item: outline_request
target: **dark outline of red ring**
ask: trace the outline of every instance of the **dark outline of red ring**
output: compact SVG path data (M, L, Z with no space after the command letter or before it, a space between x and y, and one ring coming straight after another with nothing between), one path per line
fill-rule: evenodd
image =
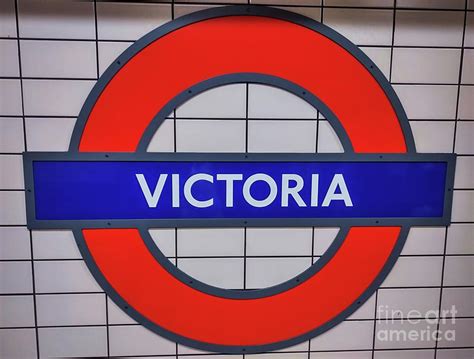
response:
M322 24L304 16L283 10L261 6L237 5L235 6L213 8L196 12L180 18L155 29L137 41L121 54L99 79L87 98L81 110L70 142L69 153L77 153L81 137L90 112L103 89L123 65L147 45L174 30L204 20L227 16L250 15L281 19L304 26L324 35L344 48L363 64L368 72L372 74L387 95L395 111L403 132L406 144L408 157L416 152L413 138L408 120L399 100L391 86L377 67L360 49L338 33ZM140 324L167 339L202 350L233 354L250 354L276 350L292 346L311 339L335 326L354 312L371 296L384 280L397 260L406 240L410 225L402 225L396 244L383 268L372 283L356 301L330 321L300 336L274 343L254 346L237 346L221 345L197 341L171 332L155 324L128 305L112 287L100 272L91 256L84 239L81 226L73 225L72 229L81 254L94 277L109 297L131 317ZM226 81L209 79L204 87L198 85L173 99L174 102L165 106L173 108L202 91L225 84L250 82L264 83L258 74L241 74L241 77L229 75ZM344 239L351 225L341 226L338 236L325 254L327 258L318 265L313 264L308 270L288 281L275 286L255 291L257 292L270 290L275 293L281 292L278 287L289 289L295 286L295 282L300 283L304 282L304 273L314 275L339 247ZM178 271L192 279L186 274L170 264L167 259L152 242L151 237L144 228L136 226L152 254L166 268ZM167 113L163 116L160 111L154 118L145 132L139 145L138 152L144 152L154 132L161 125ZM336 118L328 118L338 135L346 151L352 153L352 145ZM269 85L280 87L286 82L290 88L295 85L286 80L273 78L280 81L270 81ZM290 89L291 92L311 103L315 103L302 92L297 93ZM201 284L208 287L223 290L197 281L191 286L199 288ZM231 298L237 298L240 291L229 290ZM252 75L256 75L256 81L252 81ZM454 163L451 167L454 172ZM451 183L448 188L451 192Z

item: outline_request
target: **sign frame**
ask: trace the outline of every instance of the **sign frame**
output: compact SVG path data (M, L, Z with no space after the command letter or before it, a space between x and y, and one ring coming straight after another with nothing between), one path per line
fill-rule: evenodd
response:
M344 154L278 153L131 153L73 153L36 152L24 154L24 165L28 228L33 229L120 228L128 228L132 227L147 228L167 228L171 227L186 228L204 227L208 228L225 227L293 227L316 226L324 227L347 226L398 226L402 225L413 226L444 226L450 224L455 168L455 154L412 154L408 155L398 154ZM357 218L242 218L210 219L136 219L80 220L37 220L35 213L35 192L32 165L34 161L65 161L69 162L86 161L102 162L119 161L128 161L137 162L141 161L160 162L168 161L179 162L197 162L201 161L212 162L440 162L447 163L447 169L444 193L444 208L442 217L377 218L373 217Z

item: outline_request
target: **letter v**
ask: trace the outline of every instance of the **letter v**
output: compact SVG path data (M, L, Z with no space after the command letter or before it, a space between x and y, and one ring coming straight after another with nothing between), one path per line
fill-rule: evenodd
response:
M153 194L151 192L147 182L143 174L136 174L136 177L139 183L140 187L149 207L152 208L156 208L165 184L168 174L160 174L159 178L155 187Z

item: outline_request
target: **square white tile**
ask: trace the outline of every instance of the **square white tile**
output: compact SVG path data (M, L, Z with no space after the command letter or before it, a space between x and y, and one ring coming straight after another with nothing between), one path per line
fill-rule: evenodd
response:
M167 257L174 257L176 253L175 238L175 234L176 230L169 228L160 228L158 229L149 229L149 233L153 240L156 245L163 254Z
M411 120L420 119L455 119L457 95L457 86L451 85L394 85L395 90L400 99L409 119Z
M307 102L301 98L285 90L279 89L280 88L254 84L249 84L248 113L249 118L256 118L273 119L277 118L286 119L316 119L318 111Z
M365 9L344 9L328 8L324 10L323 22L330 27L339 32L357 45L390 45L392 40L393 14L393 10Z
M150 152L173 152L175 145L174 140L175 142L175 134L174 136L175 128L175 121L172 119L168 119L163 122L153 136L148 146L147 151Z
M395 36L394 41L395 45L426 46L461 46L462 42L463 23L464 15L462 12L452 11L426 11L404 10L398 10L396 18ZM438 31L441 27L444 31Z
M244 252L244 229L242 228L188 228L183 228L177 230L178 250L178 256L243 256Z
M11 77L15 77L19 76L19 68L18 47L17 40L12 40L4 39L0 41L0 57L2 61L0 65L0 76ZM0 14L0 19L2 16Z
M332 329L322 334L311 340L311 348L317 348L317 350L357 350L372 349L373 330L373 322L369 321L343 321Z
M131 318L125 311L120 308L109 298L107 298L108 304L108 323L111 324L137 324L136 321Z
M26 126L27 150L30 151L67 151L69 147L71 137L76 120L75 118L25 118Z
M114 326L109 328L110 351L110 355L114 356L137 355L171 355L175 353L175 343L167 340L161 337L141 326L135 326Z
M207 284L223 288L232 289L239 289L243 288L243 258L179 258L177 267L192 277Z
M474 45L474 16L473 12L469 11L467 14L467 18L466 27L465 37L464 46L469 47L473 47Z
M33 249L34 259L81 259L82 257L76 244L72 231L66 230L32 230Z
M455 142L456 140L455 149L456 154L474 154L474 121L459 121L457 125L456 135Z
M297 7L298 4L299 5L305 5L300 1L293 2L291 1L287 1L289 6L290 5L296 5L296 6L292 6L278 7L281 9L299 14L308 17L317 21L321 21L321 9L317 7ZM271 5L275 5L278 3L274 1L269 1ZM309 5L314 5L317 0L313 2Z
M452 215L452 222L474 222L474 191L470 190L455 190L453 194Z
M23 80L25 112L26 116L77 116L87 96L95 83L95 81L83 80Z
M393 268L380 287L410 287L433 286L438 286L441 284L442 256L434 256L424 257L421 256L417 257L399 257Z
M248 125L248 152L277 152L315 153L316 144L316 121L307 120L303 121L295 120L249 120Z
M20 190L24 189L23 161L21 155L0 155L0 189L7 189L11 190L13 189Z
M387 79L389 78L390 74L391 49L387 47L359 47L376 65L380 69Z
M420 335L422 330L432 332L438 328L435 323L432 324L423 319L419 321L379 321L376 325L376 335L375 348L380 349L416 348L425 348L434 347L435 342L432 336L426 335ZM414 340L411 338L417 338Z
M39 293L85 292L100 292L102 291L83 261L81 260L75 260L73 261L45 261L35 262L35 274L36 292Z
M448 229L447 236L447 245L446 254L474 254L474 245L473 241L474 231L474 224L451 224Z
M275 256L280 255L303 255L310 256L312 252L311 250L312 240L312 228L247 228L247 255L252 256L266 256L271 255Z
M26 227L0 227L0 259L31 259L30 238L29 232Z
M416 151L422 153L451 153L453 146L454 126L454 122L450 121L410 121L410 126L412 130L415 141Z
M374 294L365 302L352 314L346 319L350 319L353 320L360 319L366 319L364 320L370 319L374 319L375 315L375 294Z
M462 317L470 317L474 316L474 288L444 288L443 292L441 308L443 314L445 318Z
M97 15L98 35L99 39L118 40L136 40L156 28L171 20L171 6L167 4L127 3L115 2L99 2L97 5Z
M107 355L107 339L106 326L102 327L86 327L54 328L39 328L39 347L41 357L51 358L52 357L103 357Z
M180 119L176 121L176 147L178 152L245 152L245 120L186 120Z
M20 225L26 225L26 209L24 191L9 191L5 192L0 191L0 203L3 205L0 208L0 225L12 225L16 226Z
M38 325L43 326L85 325L105 325L106 321L106 299L104 294L58 294L56 295L38 295L36 298L36 305Z
M24 149L23 126L23 122L22 118L0 118L0 152L9 153L21 153Z
M94 4L90 2L65 2L61 0L50 0L46 2L35 0L23 0L19 2L19 31L21 37L38 38L86 39L95 39L94 13Z
M384 350L374 352L374 359L433 359L435 351L434 349L426 350L409 350L403 349L405 350L394 350L382 351Z
M33 300L33 296L0 296L0 328L5 327L27 327L35 325L35 317Z
M470 318L462 319L458 318L454 323L451 321L441 322L439 329L444 334L441 338L439 345L441 347L466 347L471 346L472 342L473 333L474 319Z
M440 293L440 288L405 288L403 289L379 289L377 300L377 318L378 318L384 321L388 320L389 321L399 319L414 319L423 318L439 305Z
M322 256L333 242L338 234L340 229L338 228L326 228L314 228L314 254Z
M22 40L20 44L22 67L22 74L26 77L65 78L97 78L96 55L96 50L95 43L90 41L68 41Z
M285 258L247 258L246 283L248 288L265 288L279 284L291 279L304 271L311 266L311 257Z
M409 8L413 7L414 8L425 8L446 9L464 9L464 0L397 0L397 7Z
M259 4L274 5L272 4L279 5L295 5L293 4L302 5L311 5L316 6L321 5L321 0L251 0L252 5L253 4ZM240 1L241 2L247 2L244 0L233 0L236 2Z
M22 115L21 94L20 80L12 79L0 79L0 115Z
M181 118L245 118L246 114L246 88L245 84L231 84L233 85L222 86L205 91L193 97L176 109L176 117Z
M108 42L98 41L99 73L101 76L104 72L120 54L126 50L133 42L116 42L106 41Z
M474 97L474 86L460 86L459 103L459 111L458 118L466 120L474 120L474 105L472 100Z
M35 359L37 358L35 329L0 329L0 357L12 359Z
M212 5L210 1L205 4L184 4L184 2L179 3L175 4L174 11L174 15L175 19L194 12L211 8L219 6L220 5Z
M435 352L437 352L437 359L471 359L474 355L474 349L462 349L450 348L448 349L439 349Z
M454 189L470 188L474 188L474 157L470 156L457 156L456 161L456 165L454 185Z
M463 61L462 74L461 83L464 84L474 84L474 49L464 49Z
M444 250L444 246L446 229L442 227L436 227L432 228L426 227L411 227L406 241L401 253L403 255L438 254L442 255Z
M32 273L31 262L25 261L17 262L11 261L6 262L0 262L0 294L9 294L7 293L23 294L32 293Z
M461 50L457 49L438 49L416 48L394 48L393 53L393 60L392 81L406 83L423 83L427 84L432 83L457 84L458 80L461 54Z
M444 272L444 286L474 286L474 276L472 275L474 272L474 257L470 256L448 256L446 258Z
M318 127L318 136L317 153L340 153L344 152L344 149L341 142L340 142L339 138L333 128L328 121L320 120Z
M5 0L0 2L0 36L5 37L16 37L17 35L16 25L15 6L15 0Z

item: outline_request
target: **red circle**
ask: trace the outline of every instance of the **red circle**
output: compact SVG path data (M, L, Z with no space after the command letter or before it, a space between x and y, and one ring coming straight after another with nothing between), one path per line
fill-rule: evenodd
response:
M156 113L179 93L196 84L214 77L233 73L250 72L276 76L293 82L313 93L329 107L340 121L357 153L406 153L406 143L398 118L387 96L377 81L353 55L329 38L298 24L278 19L252 16L229 16L200 21L173 31L148 45L125 64L102 91L89 116L79 146L80 152L133 152ZM199 291L176 279L152 257L136 229L89 229L83 231L88 250L104 278L131 307L154 324L176 335L200 342L231 346L255 346L285 341L305 334L329 322L355 302L373 282L383 269L394 248L400 233L400 227L354 227L332 259L310 279L285 292L262 298L242 300L218 297Z

